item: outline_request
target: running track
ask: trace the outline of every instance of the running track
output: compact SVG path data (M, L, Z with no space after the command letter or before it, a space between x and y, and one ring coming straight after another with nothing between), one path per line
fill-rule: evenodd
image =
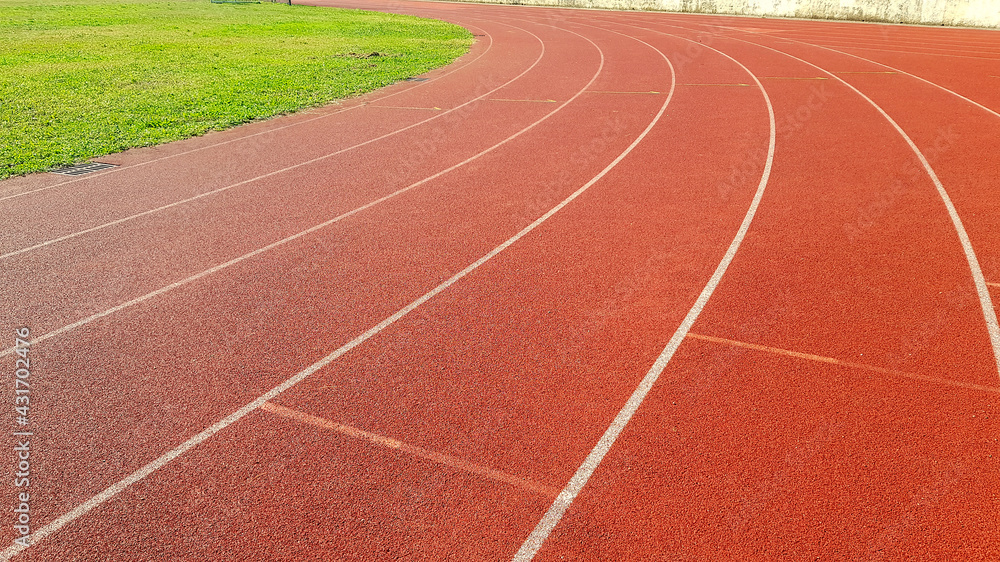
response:
M107 157L120 168L75 179L41 174L0 183L4 362L13 369L14 328L31 328L31 547L3 551L18 560L793 560L999 559L998 330L993 299L1000 298L1000 33L994 31L452 4L339 0L327 4L417 14L460 23L478 36L469 54L446 67L349 102L178 143ZM8 509L2 537L13 543L13 512Z

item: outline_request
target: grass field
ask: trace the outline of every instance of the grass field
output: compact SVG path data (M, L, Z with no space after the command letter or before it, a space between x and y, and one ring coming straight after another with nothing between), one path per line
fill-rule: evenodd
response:
M277 4L213 4L206 0L3 0L0 15L0 178L43 170L134 147L162 143L359 94L445 64L467 51L472 39L466 30L443 22L369 12Z

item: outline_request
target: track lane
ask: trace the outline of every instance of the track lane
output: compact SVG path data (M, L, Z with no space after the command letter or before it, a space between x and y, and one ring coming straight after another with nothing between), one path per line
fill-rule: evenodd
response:
M883 367L908 371L915 370L932 377L957 371L957 379L984 385L994 385L998 368L996 313L977 258L960 219L930 164L905 132L880 107L839 76L772 47L737 38L727 39L776 53L800 62L818 74L813 76L846 85L850 95L859 97L876 110L876 119L882 120L919 159L898 156L898 163L874 176L885 179L886 184L857 176L848 181L858 186L869 185L851 204L858 208L843 215L840 232L829 232L829 240L846 240L851 248L841 252L842 256L864 253L883 256L881 264L861 264L865 259L857 259L846 271L851 271L851 287L810 289L811 294L833 294L836 298L832 309L822 314L831 319L853 317L841 326L832 325L813 335L791 334L770 343L777 347L847 358L860 352ZM906 218L905 213L921 208L923 213L938 213L926 198L928 187L938 192L959 239L972 279L971 290L948 252L955 239L942 238L939 226L918 226L909 234L901 234L899 225L918 218ZM825 103L814 105L814 100L838 102L832 93L822 94L825 85L802 96L799 105L787 111L780 125L786 138L793 138L807 127L815 128L816 113L829 110ZM982 336L965 327L984 323L992 360L984 363L978 339ZM964 354L944 354L930 343L942 339ZM888 307L899 308L895 303L907 303L906 312L886 312L874 315L870 311ZM885 280L894 274L910 286L900 283L887 293ZM878 343L867 337L849 335L867 333L885 334L886 342ZM978 322L968 315L972 303L983 312ZM826 251L822 260L834 262L840 258L835 251ZM910 253L908 259L903 248L917 248L926 253L919 257ZM880 228L890 228L895 240L877 240L885 236ZM835 167L828 172L831 179L845 174ZM864 342L864 350L852 349L852 342ZM900 259L911 260L910 264L887 264ZM872 140L873 145L888 149L887 143ZM854 162L865 159L858 155L843 161ZM816 177L816 184L827 184L830 180ZM906 320L891 320L900 313L906 314ZM825 281L807 280L809 284L826 285ZM690 29L665 23L670 29ZM918 282L921 297L912 292ZM992 363L992 375L982 367ZM934 148L928 153L937 155L941 150ZM816 324L827 323L818 315ZM799 349L808 340L808 347Z
M155 353L141 353L137 352L137 356L148 357L155 357L159 354ZM575 116L567 120L567 123L580 122L579 116ZM553 127L555 131L564 130L566 129L559 129L559 127L554 125ZM537 153L537 150L531 150L532 153ZM152 330L153 333L160 333L156 330ZM375 224L377 225L382 224L376 221ZM148 380L144 383L148 385L149 381ZM75 416L68 416L68 418L72 418ZM551 147L551 143L546 143ZM132 408L136 408L133 405ZM233 312L231 310L230 314ZM370 289L368 292L370 293ZM626 124L627 127L627 121ZM224 315L224 313L221 314ZM439 251L441 250L436 250Z
M748 151L753 135L724 139L705 136L705 122L729 119L731 128L747 115L725 105L745 101L739 88L704 88L722 75L715 68L680 84L692 84L689 115L668 111L663 126L594 188L540 229L537 236L561 242L559 249L527 240L280 400L334 422L351 421L396 439L558 486L574 467L563 460L581 456L629 390L629 375L641 372L662 345L663 323L678 322L699 275L707 275L704 257L726 245L718 236L737 227L748 193L749 157L732 158L713 172L689 165L709 153L708 161ZM631 554L752 557L787 551L774 537L790 537L799 550L821 556L832 551L878 560L899 549L954 556L966 531L985 546L961 551L967 557L996 558L990 547L990 513L996 508L986 496L972 497L976 485L993 481L991 399L981 399L969 381L943 404L931 377L896 380L756 349L688 339L545 553L628 558ZM466 472L372 448L258 411L183 456L23 557L189 556L303 559L329 551L365 560L373 555L458 559L495 558L497 552L511 552L549 502L516 487L486 483ZM337 264L344 239L361 239L380 223L399 223L399 230L377 233L379 240L358 251L359 270L392 269L384 263L373 266L368 257L386 254L401 276L407 268L437 261L420 249L421 233L437 242L478 236L472 226L417 218L400 204L309 248L332 254L320 262L283 253L265 266L232 273L254 281L259 297L250 302L224 301L233 286L230 280L199 288L219 304L179 324L193 296L172 297L128 321L159 339L146 348L156 353L176 354L165 361L132 361L151 400L122 400L124 410L145 406L148 411L125 414L141 424L129 430L137 437L173 416L215 417L197 399L161 404L156 399L177 392L160 383L188 359L176 351L178 326L192 327L187 337L220 356L212 364L193 366L180 390L198 397L200 374L224 371L209 384L231 395L266 388L270 361L301 345L318 354L325 348L317 334L329 326L325 268ZM449 208L465 195L456 216L501 203L517 217L529 217L556 194L541 189L563 174L540 179L523 189L504 184L505 194L465 193L480 171L516 169L522 159L507 154L434 191L427 199L406 197L421 210ZM812 196L803 177L822 177L805 156L784 161L807 172L783 176L792 187L773 217L793 225L817 207L787 203ZM780 330L761 317L733 315L728 303L716 317L719 334L757 342ZM73 364L72 350L112 349L124 341L122 327L75 336L65 349L67 368ZM607 111L612 132L596 131L576 154L586 162L606 151L620 132L611 110L580 109L575 121ZM763 279L728 294L736 300L762 288L778 306L775 318L802 318L788 313L805 287L773 300L778 279ZM750 257L787 273L766 247L788 247L777 226L756 241L758 253ZM806 85L777 81L766 85L782 92L792 113L808 102ZM214 334L226 326L225 315L259 322L233 338ZM75 415L84 420L100 409L100 390L87 390ZM358 294L391 294L401 285L376 281L358 283ZM316 305L316 316L279 321L283 311ZM364 311L364 296L337 310L339 321ZM661 151L667 146L695 142L666 166ZM487 221L491 236L513 223L497 214ZM277 341L263 341L252 333L290 327ZM549 150L559 141L559 134L538 134L534 141ZM965 323L967 303L958 316L932 317L938 324ZM971 411L988 416L955 430L957 420ZM659 484L653 490L633 486L626 476L639 476ZM266 298L287 283L295 287L277 304ZM937 524L938 532L915 540L914 529ZM784 132L798 141L815 123ZM828 468L831 451L853 460ZM673 426L664 426L663 413L651 421L647 410L670 413ZM650 210L668 207L677 212L667 220ZM70 395L87 383L61 382ZM191 524L197 516L217 523L207 528ZM812 272L837 265L836 260L805 268ZM864 503L855 499L883 488L883 493ZM915 426L905 418L935 412ZM746 435L733 439L734 416ZM312 542L298 540L296 532L307 528ZM616 95L616 102L629 107L632 96ZM878 254L884 241L865 241ZM808 274L791 277L809 288ZM675 250L656 251L649 239ZM604 190L630 194L606 199ZM677 44L663 50L684 57ZM954 267L946 255L936 267ZM980 348L963 359L978 362ZM261 524L275 531L262 539Z
M782 557L791 552L807 557L880 560L909 552L987 560L997 556L990 517L996 501L979 490L996 482L996 373L983 372L983 383L943 385L929 377L906 377L803 357L806 349L867 345L855 362L870 363L870 343L886 336L873 331L865 338L843 336L850 324L815 305L834 290L817 286L857 276L856 267L798 264L812 246L835 258L840 254L838 236L819 233L841 225L835 216L850 216L850 204L864 203L847 187L860 181L838 181L845 171L822 163L840 160L865 168L876 160L871 156L833 157L849 144L837 142L837 127L851 127L854 144L880 147L879 159L887 159L885 143L869 139L844 116L844 108L878 117L834 90L827 104L784 141L794 143L797 155L790 160L779 139L772 190L746 243L718 292L639 413L539 554L538 560L640 560L655 557L734 559ZM966 313L977 307L965 297L973 289L967 284L947 296L946 316L925 306L920 331L902 343L917 343L916 348L962 336L954 308ZM802 80L767 83L779 115L806 102ZM726 338L737 343L769 341L786 328L802 335L783 354L718 343ZM974 355L934 374L968 381L967 373L993 363L990 351L979 346ZM729 42L712 45L738 54L759 75L779 75L749 48ZM937 275L956 268L953 250L920 256ZM833 324L841 333L804 347L802 340L823 324ZM872 234L850 251L870 250L880 259L886 234ZM891 319L901 312L885 307L866 314ZM884 219L894 225L913 219L901 214ZM911 235L914 244L925 252L930 241ZM759 297L769 302L753 309L742 308ZM938 221L930 231L947 232L947 222ZM896 269L894 279L910 283L912 278ZM807 136L826 137L825 143L808 142ZM809 187L822 184L829 188L820 194ZM810 205L808 199L819 196L823 206ZM900 206L913 205L909 192ZM934 205L927 196L921 206Z
M918 76L901 72L901 76L868 74L843 75L852 83L881 106L898 121L928 158L944 184L953 187L950 191L957 210L970 232L970 239L980 256L986 281L1000 277L1000 257L994 240L998 239L997 224L991 219L998 211L992 203L996 177L994 171L1000 167L1000 144L993 133L1000 122L999 113L942 86ZM827 67L846 67L855 59L882 65L850 54L819 48L803 43L798 55L809 60L819 62Z
M610 108L615 106L605 106L609 108L604 110L608 112L609 113L614 113L615 111L616 110ZM709 194L710 192L712 196L717 196L713 185L712 188L709 190ZM593 114L593 112L589 112L587 113ZM463 303L464 305L464 301L462 301Z
M751 78L763 96L767 109L769 125L769 138L766 160L760 180L746 214L726 252L696 300L664 348L596 444L574 473L572 477L515 554L513 561L529 561L535 558L576 498L584 489L606 455L610 452L618 438L636 413L696 321L720 282L739 249L754 219L770 177L775 149L776 129L774 112L769 96L758 78L735 59L713 48L713 52L720 54L739 65Z
M491 103L488 98L506 90L484 93L488 97L438 122L411 130L407 136L389 139L363 152L348 154L330 163L323 163L263 180L236 193L228 193L147 217L135 224L122 225L21 256L0 274L6 277L3 294L14 310L10 324L30 321L46 336L118 308L139 302L224 267L259 254L259 249L280 245L329 223L417 187L446 169L470 163L492 143L518 133L518 129L557 110L560 106ZM583 83L568 78L560 85L550 85L541 93L568 98ZM583 41L557 47L565 55L588 45ZM560 77L565 72L546 63L539 69ZM241 237L217 237L218 230L240 231ZM113 284L107 282L106 271L122 271ZM38 271L30 283L25 280L24 271ZM501 125L493 125L497 117L505 117ZM102 250L96 253L92 250L95 244Z

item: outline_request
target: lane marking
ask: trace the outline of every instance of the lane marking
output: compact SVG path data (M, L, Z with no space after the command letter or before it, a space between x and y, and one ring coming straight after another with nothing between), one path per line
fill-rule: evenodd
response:
M759 77L760 79L775 80L826 80L829 78L823 77L782 77L773 76L769 77Z
M779 33L791 34L799 36L804 35L812 39L816 39L855 43L862 41L873 41L877 44L889 44L895 46L958 50L964 52L969 52L969 49L989 48L993 46L989 43L947 42L941 42L939 38L932 42L908 37L902 37L898 35L890 39L885 37L880 38L869 34L863 35L818 33L815 31L787 29L781 29ZM981 54L994 54L994 51L975 51ZM786 34L777 37L790 38ZM727 27L731 30L736 28Z
M446 466L497 481L513 485L527 491L555 498L558 492L556 488L548 486L452 456L405 443L394 439L335 422L266 401L261 407L262 410L293 420L333 431L352 438L365 441L384 448L396 450Z
M561 518L587 483L602 460L614 444L618 437L640 406L708 301L735 255L750 226L762 198L770 173L774 155L776 132L774 112L769 98L762 84L742 63L720 51L706 45L710 49L728 58L745 70L755 83L762 93L768 109L770 130L768 155L762 176L751 204L733 240L712 276L664 349L610 425L548 510L514 556L513 562L527 562L533 559ZM670 34L630 25L629 26L670 36ZM669 64L670 60L657 49ZM695 42L678 36L673 36L691 42Z
M890 40L883 39L877 44L884 44L915 47L916 48L936 49L940 51L948 51L952 53L930 53L900 50L895 52L918 54L938 54L944 56L963 56L950 54L956 52L989 55L997 55L995 51L984 51L974 50L980 47L990 47L986 44L970 44L966 43L958 44L929 43L922 41L908 41L897 37ZM813 31L784 29L776 31L780 33L788 33L805 35L814 40L825 40L839 43L848 42L851 48L857 48L875 50L888 50L862 45L859 41L870 40L879 40L869 35L865 36L818 34ZM753 31L749 28L740 28L731 26L711 24L698 24L730 30L735 30L791 41L797 40L786 35L769 35L765 33Z
M141 167L165 160L217 147L286 129L344 113L363 106L359 104L286 125L208 145L134 164L120 167L99 174L101 176ZM456 72L472 64L482 58L493 48L494 38L482 28L478 28L490 39L484 51L472 59L452 69L426 81L390 94L377 98L373 102L380 101L404 93L433 82ZM78 178L21 192L16 194L0 197L0 202L63 186L99 176L93 175L86 178ZM304 110L298 114L320 111L330 107L326 107L310 110ZM329 105L340 104L340 100L336 100ZM494 22L519 29L504 23Z
M694 333L688 333L689 338L730 346L744 348L784 356L847 367L916 380L940 384L974 390L1000 394L1000 388L982 385L938 377L907 372L847 361L839 360L834 358L799 352L784 349Z
M933 183L944 204L955 229L968 264L976 289L993 350L998 376L1000 376L1000 324L983 274L977 257L967 233L956 209L942 183L926 158L909 136L887 112L861 91L843 79L814 64L790 54L765 45L736 38L732 39L758 46L786 56L828 74L858 94L880 113L907 143L920 162Z
M570 99L527 127L492 146L450 167L403 188L299 232L247 253L155 290L41 335L34 339L32 343L39 343L90 323L94 321L161 295L249 259L324 228L418 187L454 170L484 155L518 137L544 121L582 94L600 72L600 67L598 72L584 88L579 91ZM0 358L14 353L17 347L11 347L0 352ZM542 46L544 55L544 42Z
M766 45L726 35L716 35L767 49L803 63L829 75L852 90L874 107L893 127L905 140L919 160L933 183L946 208L957 234L969 266L981 307L994 354L998 375L1000 375L1000 327L987 285L976 255L967 234L955 208L942 183L920 150L905 132L881 107L855 87L833 73L805 60ZM818 47L866 61L918 79L955 95L999 117L998 113L954 92L927 80L887 65L837 50L796 41L799 43ZM680 26L665 24L671 27L682 29L692 32L697 30Z
M496 98L492 98L488 101L514 102L522 102L545 103L559 103L555 100L549 99L544 100L538 99L512 99Z
M987 281L987 285L1000 288L1000 283L988 282Z
M863 47L852 45L830 45L814 44L814 46L826 48L837 47L848 49L877 51L884 52L892 52L896 53L944 57L964 58L982 60L1000 60L1000 58L994 57L986 57L967 55L962 55L942 53L926 52L920 52L901 50L870 47ZM795 41L793 38L788 41Z
M725 83L685 83L683 84L677 84L680 86L715 86L738 87L749 87L751 84L737 83L733 83L729 84Z
M954 91L929 80L902 70L864 57L825 46L810 43L797 40L792 40L796 43L819 48L847 56L886 68L894 72L905 75L923 82L942 90L957 97L986 111L999 118L1000 118L1000 113L968 98Z
M376 105L370 104L369 107L378 108L396 109L413 110L422 110L439 111L443 108L437 107L419 107L397 106L390 106Z
M537 36L526 30L522 30L540 42L542 48L536 60L525 70L507 82L479 96L452 108L407 126L343 149L280 169L171 203L76 232L52 239L0 255L1 260L121 224L213 195L312 164L385 139L449 114L488 96L519 79L539 64L545 53L544 43Z
M254 411L341 356L379 333L464 277L532 231L587 190L615 167L645 138L662 116L672 98L674 77L672 64L667 60L671 72L672 82L671 91L656 115L646 128L625 150L600 172L580 188L536 220L481 258L370 329L232 413L84 502L31 534L31 545L37 544L60 529L116 496L133 484L140 481L178 457ZM597 79L604 65L605 59L603 51L589 39L570 30L547 24L540 24L577 35L594 45L601 57L599 69L588 83L572 98L542 119L552 115L578 96ZM0 553L0 559L6 560L31 547L14 543Z
M603 91L591 90L587 93L598 94L624 94L629 95L633 94L638 95L657 95L662 94L662 92L656 91Z

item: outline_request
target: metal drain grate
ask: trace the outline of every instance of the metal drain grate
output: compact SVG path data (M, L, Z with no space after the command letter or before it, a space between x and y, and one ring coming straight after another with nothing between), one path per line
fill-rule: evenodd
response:
M427 80L427 78L413 77L409 78L403 80L405 81L418 82L422 82Z
M89 162L87 163L83 163L72 166L51 170L52 173L71 176L75 176L87 174L111 168L118 167L113 164L94 162Z

